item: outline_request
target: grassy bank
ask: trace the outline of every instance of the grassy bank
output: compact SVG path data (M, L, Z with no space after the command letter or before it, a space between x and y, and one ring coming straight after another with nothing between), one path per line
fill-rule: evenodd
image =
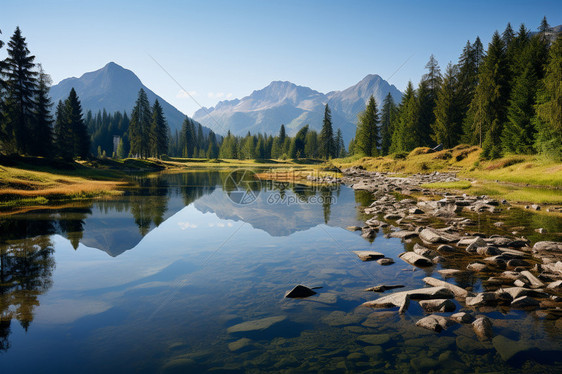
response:
M458 177L464 179L458 182L429 184L423 186L427 188L443 189L475 195L486 195L515 202L522 202L562 204L562 163L557 163L532 155L513 155L494 160L486 161L480 159L481 149L475 146L460 145L452 149L435 152L430 152L429 148L418 148L407 154L401 154L385 157L365 158L349 158L332 160L333 164L341 168L360 166L370 171L390 172L402 175L418 173L427 173L435 171L456 173Z

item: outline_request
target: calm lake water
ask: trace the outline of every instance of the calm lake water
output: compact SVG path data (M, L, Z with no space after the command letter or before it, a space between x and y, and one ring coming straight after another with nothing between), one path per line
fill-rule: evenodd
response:
M370 203L370 194L345 187L313 188L304 186L252 185L253 192L238 196L227 171L197 171L188 173L137 178L141 188L128 190L124 196L0 217L0 372L28 373L167 372L413 372L560 372L562 368L562 322L537 312L481 310L494 323L494 335L506 337L505 343L522 352L506 362L492 343L479 343L470 326L457 325L439 334L414 326L424 313L415 302L402 317L394 310L374 310L358 306L378 296L362 290L378 284L402 284L411 289L423 287L422 278L429 275L439 278L439 266L422 270L411 267L397 257L406 247L399 239L387 238L382 231L372 243L345 229L348 225L362 225L365 219L359 208ZM542 218L538 224L530 214L522 213L504 218L520 225L548 226L549 232L560 233L562 223ZM375 262L361 262L351 250L376 249L397 262L384 268ZM299 283L316 288L317 295L300 300L284 298L284 293ZM458 284L482 290L481 279L473 277L456 280ZM487 216L481 216L482 225L492 220Z

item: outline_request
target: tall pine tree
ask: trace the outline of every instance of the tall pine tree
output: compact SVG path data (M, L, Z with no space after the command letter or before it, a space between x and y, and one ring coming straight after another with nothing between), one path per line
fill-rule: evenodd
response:
M158 158L163 155L168 153L168 128L165 117L164 118L163 110L157 99L156 99L152 108L152 118L150 130L150 149L152 157L156 157Z
M53 120L51 112L52 103L49 96L49 92L51 81L50 77L45 73L39 64L39 81L35 108L34 112L35 116L33 123L31 153L35 155L44 156L49 156L53 155L53 137L52 128Z
M355 153L370 157L379 155L380 142L379 125L380 121L377 106L374 97L371 95L365 110L358 115L358 122L356 130L355 143Z
M334 135L333 131L331 113L329 106L326 103L323 121L323 125L319 136L320 154L321 157L327 159L334 157L335 153Z
M392 139L392 135L394 130L393 124L396 118L397 109L393 99L389 91L384 100L383 105L381 112L381 125L380 129L381 141L381 155L388 155Z
M558 161L562 161L562 36L559 36L550 48L548 64L546 68L546 73L537 96L537 104L536 109L537 115L534 121L537 130L536 145L537 149L540 153Z
M6 92L4 127L4 132L8 139L13 139L13 141L7 143L7 150L13 152L28 153L32 152L31 146L33 134L32 129L34 119L35 99L38 84L37 79L38 73L34 71L35 65L34 61L35 56L31 55L20 29L17 27L8 44L7 52L8 56L4 61L4 69Z
M432 126L434 135L433 138L437 144L442 144L444 148L451 148L455 146L459 143L462 132L462 114L460 110L458 91L459 86L457 82L458 70L456 66L449 64L446 71L443 81L437 96L437 100L435 110L435 121Z
M150 127L152 118L150 105L145 91L141 88L139 91L137 100L131 114L129 129L130 152L132 156L144 158L148 157L150 151L149 147Z
M68 127L72 135L73 155L84 159L88 157L90 148L90 139L83 117L81 104L74 88L72 88L70 92L69 96L65 102L64 114L68 123Z

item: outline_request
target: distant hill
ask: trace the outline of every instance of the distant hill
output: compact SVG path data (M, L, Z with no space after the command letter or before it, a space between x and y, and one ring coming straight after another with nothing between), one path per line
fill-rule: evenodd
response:
M328 103L332 111L333 124L335 128L341 128L346 142L350 140L355 134L356 120L359 113L364 110L369 97L373 95L379 107L387 94L390 92L396 103L400 102L402 94L395 86L391 85L378 75L368 75L357 84L342 91L333 91L327 94L321 93L310 88L296 85L286 81L274 81L263 89L254 91L250 95L243 98L219 102L215 107L202 109L194 113L193 118L220 134L225 134L228 130L237 135L245 135L248 130L253 133L262 132L270 134L277 133L281 124L285 124L289 134L293 135L301 128L308 123L312 129L320 131L324 112L324 105Z
M58 101L66 99L73 86L78 95L85 114L89 109L94 113L105 108L107 112L126 111L129 115L134 105L141 87L145 90L151 105L157 98L163 108L164 114L171 130L180 129L186 116L147 87L141 81L133 72L111 61L101 69L83 74L80 78L68 78L51 87L50 94L55 106Z

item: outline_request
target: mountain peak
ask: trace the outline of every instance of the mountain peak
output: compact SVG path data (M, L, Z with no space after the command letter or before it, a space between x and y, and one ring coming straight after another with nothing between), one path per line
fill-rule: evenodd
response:
M133 72L112 61L100 69L85 73L79 78L68 78L51 87L50 94L53 101L65 100L72 87L76 90L85 113L90 110L94 113L104 109L109 112L122 111L130 112L135 104L139 90L143 88L147 94L148 98L152 104L157 98L163 108L165 116L172 131L181 128L185 115L145 86Z

